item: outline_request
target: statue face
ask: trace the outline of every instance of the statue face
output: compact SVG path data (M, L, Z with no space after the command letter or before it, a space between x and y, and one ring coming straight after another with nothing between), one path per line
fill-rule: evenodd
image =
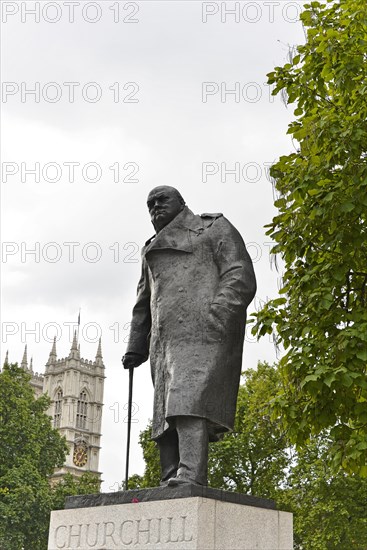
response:
M151 219L156 231L159 231L175 218L178 213L184 208L184 204L180 200L175 189L167 186L161 186L153 189L148 195L147 204Z

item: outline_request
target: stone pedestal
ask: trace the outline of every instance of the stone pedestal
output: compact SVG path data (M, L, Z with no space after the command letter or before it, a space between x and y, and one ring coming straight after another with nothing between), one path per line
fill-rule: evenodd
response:
M240 494L189 485L176 488L169 487L127 491L107 494L68 497L66 504L66 509L52 512L48 550L90 550L121 550L125 549L148 550L291 550L293 546L292 514L276 510L274 502L267 500Z

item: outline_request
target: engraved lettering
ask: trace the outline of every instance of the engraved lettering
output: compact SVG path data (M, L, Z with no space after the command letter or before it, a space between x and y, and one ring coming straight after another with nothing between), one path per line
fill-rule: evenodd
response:
M145 544L150 544L150 525L152 520L150 519L145 520L147 521L148 525L146 529L144 529L140 527L140 522L143 521L139 519L139 520L136 521L137 530L136 528L136 543L134 544L139 544L141 543L140 538L140 534L147 534L147 539Z
M114 538L115 528L115 524L112 522L104 522L104 529L102 546L106 545L107 541L107 538L112 539L112 541L116 546L117 544Z
M179 542L179 538L173 539L172 536L172 525L173 517L168 517L168 535L166 543L167 542Z
M65 525L61 525L57 527L55 531L55 543L57 548L65 548L66 546L66 542L67 526ZM65 533L63 534L60 533L60 538L59 535L59 530L62 530L60 529L65 529ZM62 538L62 540L59 539Z
M189 542L193 540L193 535L191 534L190 538L186 538L186 522L187 516L181 516L182 522L182 532L181 539L179 539L183 542Z
M86 541L88 546L93 547L97 545L99 532L99 527L100 523L94 523L95 527L93 541L92 543L89 536L90 530L90 524L86 524Z
M82 548L98 548L103 547L112 550L112 548L118 548L121 543L124 547L132 545L135 546L164 544L167 543L182 543L191 542L194 538L192 531L188 522L188 515L182 516L161 518L163 517L146 518L134 520L124 520L116 526L114 522L110 521L99 523L74 524L70 525L60 525L55 529L54 536L54 545L55 549Z
M71 541L72 537L77 537L76 548L81 546L80 545L81 532L83 524L79 524L77 525L69 525L68 548L69 547L73 546L72 545ZM73 533L73 527L76 527L77 529L77 533Z
M133 540L132 538L130 539L129 540L123 537L123 531L125 524L133 524L133 521L131 520L126 520L122 522L120 528L120 538L121 542L125 545L129 545L132 544Z
M156 543L160 543L161 541L161 526L162 518L157 518L158 524L157 534L157 538Z

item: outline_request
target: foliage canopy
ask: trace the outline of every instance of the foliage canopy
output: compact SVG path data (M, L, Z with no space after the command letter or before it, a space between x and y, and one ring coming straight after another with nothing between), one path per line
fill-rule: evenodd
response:
M259 337L274 331L279 342L286 352L279 365L283 379L283 387L274 401L275 414L283 416L289 437L295 444L304 445L312 435L330 427L330 451L335 467L367 476L367 152L367 4L358 0L340 0L326 3L310 2L300 16L307 31L307 43L298 47L295 57L283 67L277 67L268 76L268 84L275 84L274 95L284 90L289 104L296 103L296 120L290 124L288 132L297 144L297 151L281 157L271 170L278 196L275 203L279 213L268 226L268 233L275 242L273 252L281 255L285 265L281 297L270 301L257 313L253 333Z
M0 374L0 549L5 550L47 550L47 545L50 510L62 508L66 496L99 491L99 481L89 473L75 481L69 474L60 484L50 487L49 478L55 468L63 465L68 448L65 439L51 426L51 418L46 414L50 401L47 396L43 395L36 399L29 383L31 376L15 364L5 364Z

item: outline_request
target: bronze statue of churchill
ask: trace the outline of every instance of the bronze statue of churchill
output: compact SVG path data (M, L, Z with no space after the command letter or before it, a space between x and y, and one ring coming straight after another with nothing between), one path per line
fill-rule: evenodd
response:
M256 283L252 263L242 238L233 225L221 214L209 214L195 215L186 205L180 193L171 186L155 187L149 194L147 204L156 235L147 242L142 251L142 272L138 287L138 296L133 312L128 346L123 361L125 368L137 367L150 357L152 379L154 386L154 400L152 436L159 446L161 465L161 484L176 485L186 483L207 485L208 442L218 439L219 435L233 428L241 367L247 308L255 295Z

